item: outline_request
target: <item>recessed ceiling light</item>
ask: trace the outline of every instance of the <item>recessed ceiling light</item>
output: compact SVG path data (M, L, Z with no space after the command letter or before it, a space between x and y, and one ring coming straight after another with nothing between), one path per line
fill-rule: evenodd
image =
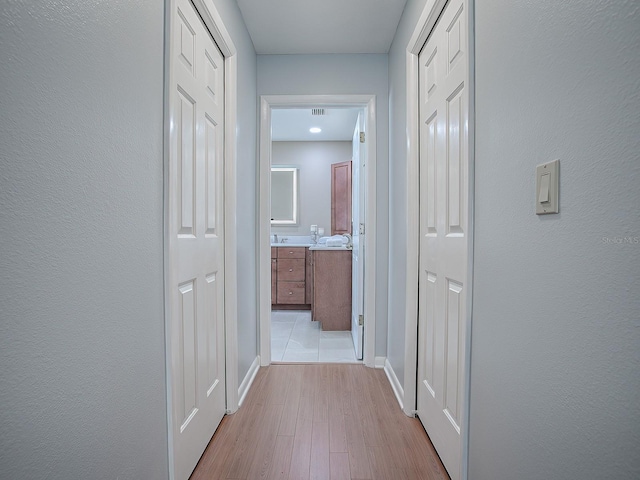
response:
M313 127L308 130L312 133L320 133L322 131L321 128L315 127Z

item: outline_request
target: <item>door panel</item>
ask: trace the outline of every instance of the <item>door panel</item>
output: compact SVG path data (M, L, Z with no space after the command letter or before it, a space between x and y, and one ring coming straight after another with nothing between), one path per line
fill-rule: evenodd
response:
M464 0L452 0L446 8L419 56L420 146L420 216L418 356L417 412L452 479L457 480L461 475L461 424L465 357L468 238L468 105L467 12Z
M224 322L218 320L222 319L223 312L220 307L219 296L220 292L218 286L219 281L216 272L205 276L205 297L207 317L206 319L207 365L207 396L210 397L213 391L218 385L224 374L224 356L224 352L220 347L224 345L219 341L224 335Z
M205 128L206 176L206 235L216 235L216 230L218 211L217 187L221 174L217 160L222 153L217 150L217 143L216 139L221 136L214 121L207 117L205 120Z
M223 131L223 58L189 0L177 0L174 4L170 75L171 88L170 101L170 149L168 199L169 206L168 279L170 346L170 397L174 476L176 480L187 480L225 412L224 290L223 173L224 158Z
M196 327L195 323L196 311L194 285L194 280L179 286L180 304L181 307L180 312L181 350L179 353L179 360L183 366L183 373L180 378L181 382L180 389L183 393L179 399L180 403L177 411L181 413L180 422L181 428L183 428L196 408L196 387L197 383L196 374L197 352L196 341Z
M195 191L194 181L195 153L194 137L195 131L195 110L194 101L183 92L178 89L179 102L177 123L178 129L179 158L178 161L179 165L180 191L180 224L179 235L193 235L193 230L195 223L194 195Z

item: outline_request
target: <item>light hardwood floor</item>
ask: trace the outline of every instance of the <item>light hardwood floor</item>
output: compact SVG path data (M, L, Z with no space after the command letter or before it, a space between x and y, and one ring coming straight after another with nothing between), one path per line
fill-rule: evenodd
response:
M273 365L260 369L243 405L234 415L226 415L192 475L191 480L289 479L322 480L433 480L449 478L419 421L405 416L399 407L384 372L359 365L337 364L308 364L304 365Z

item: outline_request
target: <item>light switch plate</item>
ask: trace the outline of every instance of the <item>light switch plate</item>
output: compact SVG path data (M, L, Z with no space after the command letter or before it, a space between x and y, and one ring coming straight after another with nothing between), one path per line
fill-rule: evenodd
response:
M537 166L536 171L536 214L540 215L558 213L559 211L559 160L555 160L551 162ZM545 199L549 201L540 201Z

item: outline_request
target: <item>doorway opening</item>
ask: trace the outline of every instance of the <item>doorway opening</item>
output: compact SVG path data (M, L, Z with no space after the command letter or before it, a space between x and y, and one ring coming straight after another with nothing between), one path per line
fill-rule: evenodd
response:
M362 311L360 274L359 239L357 225L363 203L359 202L360 184L360 131L364 132L363 109L358 107L319 108L275 108L272 113L271 174L271 344L271 362L286 362L354 363L362 360L362 332L356 320Z
M375 100L374 96L262 96L261 101L260 136L260 236L259 240L260 356L262 366L275 362L355 362L361 359L365 365L374 366L374 334L375 238L364 236L365 228L375 232ZM340 185L346 183L349 187L346 193ZM363 272L365 263L367 268L366 281ZM314 126L325 133L310 130Z

